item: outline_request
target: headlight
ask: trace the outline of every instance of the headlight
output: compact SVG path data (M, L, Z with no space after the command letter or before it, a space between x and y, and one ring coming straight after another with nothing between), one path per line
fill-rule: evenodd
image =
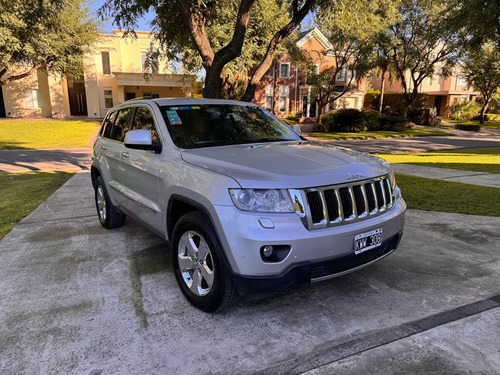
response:
M294 212L295 210L288 191L284 189L276 190L278 189L230 189L229 191L235 206L241 210L247 211L269 213L273 212L277 213Z
M394 173L391 168L391 170L389 174L389 178L391 186L391 189L393 192L396 186L396 182Z

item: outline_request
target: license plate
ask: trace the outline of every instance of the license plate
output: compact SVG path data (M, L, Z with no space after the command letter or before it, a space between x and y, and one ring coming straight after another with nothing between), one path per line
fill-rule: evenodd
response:
M381 245L382 241L382 229L378 229L368 232L356 235L354 239L354 246L355 254L359 254L363 252L371 249Z

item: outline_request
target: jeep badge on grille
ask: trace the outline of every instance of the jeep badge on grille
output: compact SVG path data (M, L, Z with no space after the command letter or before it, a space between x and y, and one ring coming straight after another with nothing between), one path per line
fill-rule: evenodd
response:
M350 180L359 179L363 177L362 173L357 172L355 173L347 173L347 179Z

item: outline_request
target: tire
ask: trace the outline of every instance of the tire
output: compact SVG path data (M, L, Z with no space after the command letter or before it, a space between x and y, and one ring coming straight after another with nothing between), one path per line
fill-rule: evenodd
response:
M95 185L95 200L98 217L100 222L102 226L108 229L118 228L124 225L127 216L118 211L114 205L111 202L105 188L101 177L97 177Z
M193 211L181 217L175 226L172 238L172 263L176 279L182 292L192 305L207 313L220 312L229 307L238 301L239 295L233 283L226 263L223 256L223 250L212 227L205 216L198 211Z

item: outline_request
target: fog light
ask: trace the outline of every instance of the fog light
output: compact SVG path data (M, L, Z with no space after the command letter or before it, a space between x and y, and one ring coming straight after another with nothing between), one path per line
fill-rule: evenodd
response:
M273 246L264 246L262 250L264 256L267 257L271 256L273 252Z

